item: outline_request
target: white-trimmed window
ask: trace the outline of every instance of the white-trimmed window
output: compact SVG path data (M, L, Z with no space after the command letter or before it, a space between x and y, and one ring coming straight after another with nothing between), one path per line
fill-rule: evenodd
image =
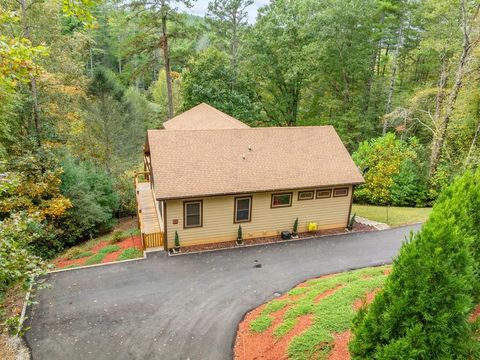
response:
M197 200L195 201L188 201L184 202L184 228L202 227L202 218L203 204L202 200Z
M247 196L245 197L236 197L235 199L234 222L234 223L249 222L251 221L252 198L251 196Z

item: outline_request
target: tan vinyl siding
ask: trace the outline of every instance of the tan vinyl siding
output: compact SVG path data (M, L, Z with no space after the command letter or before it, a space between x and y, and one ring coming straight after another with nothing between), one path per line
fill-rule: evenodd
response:
M271 208L272 192L247 194L252 196L252 206L251 221L238 224L234 223L234 200L236 196L217 196L191 199L187 200L203 200L203 227L183 229L183 206L185 200L167 200L167 225L168 247L172 247L175 231L178 231L181 246L236 240L238 225L242 226L244 239L276 235L285 230L291 231L295 218L299 217L299 232L305 232L309 222L317 222L319 230L347 227L347 225L353 187L349 186L348 196L298 201L298 191L293 191L292 206L276 208ZM174 220L179 220L175 225Z

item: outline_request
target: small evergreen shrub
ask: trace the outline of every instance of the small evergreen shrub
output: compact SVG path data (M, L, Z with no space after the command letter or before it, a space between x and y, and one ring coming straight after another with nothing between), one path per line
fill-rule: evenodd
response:
M179 236L177 231L175 231L175 233L174 244L175 248L179 248L180 246Z
M243 240L243 234L241 225L239 225L237 233L237 240Z
M297 235L298 233L298 221L299 223L298 217L297 217L294 222L293 229L293 235Z
M347 228L349 229L347 230L352 230L355 223L356 218L356 214L354 213L349 220Z

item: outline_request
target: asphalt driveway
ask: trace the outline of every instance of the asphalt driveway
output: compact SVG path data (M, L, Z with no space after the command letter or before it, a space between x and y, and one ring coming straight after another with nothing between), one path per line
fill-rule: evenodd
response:
M219 360L231 358L236 327L246 312L273 297L276 292L282 293L306 279L328 273L388 262L395 256L402 242L411 230L419 230L419 225L369 233L359 233L278 244L174 257L168 257L163 253L153 253L145 260L51 274L48 281L53 287L40 290L37 299L39 303L30 307L28 324L31 328L26 337L34 358L39 360L112 359L163 359Z

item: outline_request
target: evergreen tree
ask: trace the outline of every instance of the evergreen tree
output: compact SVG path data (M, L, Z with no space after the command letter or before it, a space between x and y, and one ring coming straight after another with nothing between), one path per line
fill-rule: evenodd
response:
M353 328L354 338L350 344L350 349L353 359L471 359L480 357L479 343L474 337L474 326L469 320L469 316L478 300L479 268L478 254L480 199L480 170L476 174L468 173L454 183L445 193L436 205L429 219L420 232L415 235L411 235L410 240L403 245L393 265L393 270L386 283L384 290L378 294L368 309L362 309L355 319Z

